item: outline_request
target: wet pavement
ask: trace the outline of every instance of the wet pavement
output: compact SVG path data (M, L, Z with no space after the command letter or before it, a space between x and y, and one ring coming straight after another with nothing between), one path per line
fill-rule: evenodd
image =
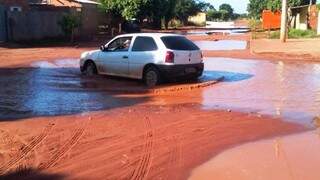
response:
M242 50L246 49L247 45L247 43L246 41L232 40L221 40L217 41L195 41L194 43L202 50Z

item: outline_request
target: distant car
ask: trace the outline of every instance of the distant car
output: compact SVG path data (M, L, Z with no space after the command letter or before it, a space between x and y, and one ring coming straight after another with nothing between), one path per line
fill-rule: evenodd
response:
M141 27L140 29L139 22L136 20L127 20L129 21L124 21L126 22L122 23L122 30L127 33L137 33L141 32Z
M201 50L192 42L182 35L157 33L139 33L135 34L127 34L118 36L114 38L109 42L98 50L90 51L82 53L80 63L81 72L87 75L101 74L125 77L144 80L145 84L150 87L154 86L164 79L183 77L195 79L202 76L204 67Z

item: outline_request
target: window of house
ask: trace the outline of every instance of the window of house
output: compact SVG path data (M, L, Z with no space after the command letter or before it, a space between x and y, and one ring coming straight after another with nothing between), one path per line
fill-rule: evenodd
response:
M22 10L23 9L19 6L11 6L10 9L10 11L15 12L21 12Z

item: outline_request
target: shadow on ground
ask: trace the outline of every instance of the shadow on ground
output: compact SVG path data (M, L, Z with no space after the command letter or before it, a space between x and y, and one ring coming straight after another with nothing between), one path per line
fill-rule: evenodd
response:
M61 180L65 178L65 175L59 174L53 174L45 173L35 169L27 168L28 169L24 169L11 172L8 173L3 175L0 175L0 180Z

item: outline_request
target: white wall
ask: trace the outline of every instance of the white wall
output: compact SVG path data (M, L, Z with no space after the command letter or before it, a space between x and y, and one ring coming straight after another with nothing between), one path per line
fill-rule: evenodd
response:
M319 11L318 17L318 21L317 34L320 35L320 13Z

